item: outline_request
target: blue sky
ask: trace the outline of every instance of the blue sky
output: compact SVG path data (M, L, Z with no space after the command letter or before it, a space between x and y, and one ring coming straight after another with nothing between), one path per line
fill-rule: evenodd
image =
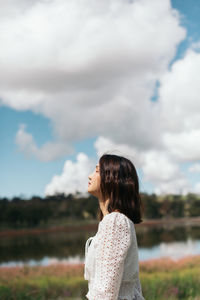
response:
M192 151L194 148L199 149L198 134L198 115L193 117L193 110L197 114L198 106L196 98L192 94L192 100L179 98L178 88L181 71L189 69L196 79L195 61L199 63L200 35L200 5L199 1L173 0L169 10L166 1L166 9L159 8L164 17L159 20L162 28L156 33L157 15L152 14L152 22L149 16L145 20L146 12L151 13L156 2L152 1L152 8L143 1L144 9L140 15L140 0L131 15L118 0L122 16L119 22L123 43L128 46L116 51L116 45L119 41L114 26L109 29L108 36L104 37L105 30L103 22L99 28L96 15L97 9L92 8L84 18L91 20L87 27L95 30L83 31L84 45L81 41L81 27L76 19L81 10L79 1L74 1L74 6L67 24L58 24L58 19L53 20L56 24L55 32L51 32L50 23L44 23L46 10L51 17L53 11L59 12L59 5L56 0L51 3L26 6L22 0L16 2L16 8L3 4L4 19L0 22L7 26L8 34L0 59L2 84L0 90L0 163L2 172L0 174L0 197L6 197L39 195L43 197L45 193L82 191L87 191L87 176L92 170L101 153L108 150L116 150L133 158L139 173L142 191L161 193L182 193L193 192L200 193L200 169L198 151ZM130 41L132 31L126 33L126 19L138 17L138 24L143 17L145 31L150 21L153 30L163 43L160 50L148 44L146 46L153 55L150 63L147 57L148 51L141 47L141 61L138 59L138 69L142 74L139 80L130 67L137 68L137 61L134 57L140 56L138 50ZM107 11L121 16L117 7L107 9L106 5L99 8L98 13L103 19ZM48 48L55 44L57 33L60 37L59 46L48 55ZM18 61L13 50L8 50L14 36L16 43L16 54L20 56ZM144 43L140 38L138 26L133 35L138 41L138 47ZM75 43L70 27L76 24L75 37L80 40L80 44ZM179 24L172 12L173 7L182 15ZM28 43L37 40L40 50L29 48ZM168 41L169 49L165 49L161 30ZM184 78L184 94L191 93L187 88L187 78ZM112 43L104 45L111 35L115 44L112 49ZM68 41L72 41L73 49L65 54L65 46L72 47ZM16 24L12 23L9 18L12 14L16 15ZM30 20L36 18L39 25L34 27ZM183 147L187 138L192 150L188 147ZM110 97L111 102L106 104L105 95ZM45 30L37 31L41 22ZM19 30L13 33L12 28L17 25ZM171 91L175 98L168 101ZM0 40L6 38L0 30ZM61 42L63 36L67 36L65 44ZM43 43L43 33L48 42ZM51 55L58 57L52 62ZM136 107L130 112L129 105ZM148 30L143 37L151 35ZM117 53L112 58L112 50ZM20 7L26 11L23 15ZM102 100L104 106L98 106ZM68 8L63 0L63 7ZM198 91L196 84L193 91ZM133 102L134 95L138 102ZM26 36L27 27L30 34ZM149 107L151 101L155 106ZM46 57L41 56L47 51ZM181 123L183 116L186 121ZM170 29L166 28L168 21ZM132 81L125 80L133 77ZM44 144L52 143L49 147ZM132 130L133 136L128 132Z
M199 1L194 0L190 1L182 0L184 1L178 0L175 0L171 1L173 7L179 11L182 15L182 24L187 30L187 37L180 44L178 48L177 54L172 61L172 62L180 57L182 57L189 46L194 42L198 42L199 40L199 30L200 22L199 18L200 10L200 6Z
M39 147L48 140L53 139L52 134L51 125L48 119L40 115L37 115L31 112L18 112L3 105L0 109L0 126L2 129L0 133L0 137L3 147L1 147L1 165L4 172L0 175L1 185L1 197L26 196L30 197L33 195L37 195L44 196L44 186L50 181L54 174L61 173L65 160L69 160L76 161L76 155L80 152L84 152L88 154L88 156L92 156L96 157L96 153L93 144L96 138L96 137L75 143L75 154L71 155L67 155L53 161L47 162L42 162L35 158L31 158L27 159L18 149L15 143L15 139L16 131L20 123L26 123L29 130L34 136L37 144Z

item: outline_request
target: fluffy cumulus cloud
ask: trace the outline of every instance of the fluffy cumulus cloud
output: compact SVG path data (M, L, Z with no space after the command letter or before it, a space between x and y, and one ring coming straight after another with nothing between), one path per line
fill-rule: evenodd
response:
M135 145L140 149L152 147L161 140L155 137L160 135L156 121L158 113L157 107L150 101L156 81L165 70L176 52L176 47L185 36L185 31L179 24L179 19L177 13L171 9L169 1L155 1L140 0L131 2L119 0L105 1L77 0L73 1L56 0L52 1L36 1L34 5L30 1L30 7L18 11L14 18L5 18L1 20L0 39L1 44L0 59L1 74L0 79L1 99L2 103L18 110L25 110L30 109L37 113L42 113L54 122L54 129L58 137L71 143L78 139L98 135L102 135L118 143L126 143L131 146ZM119 124L124 124L118 131ZM15 44L15 52L11 46Z
M59 175L55 175L52 179L50 183L45 187L45 195L52 195L56 193L63 193L67 194L71 193L80 192L84 195L87 194L88 180L88 175L93 171L94 165L95 162L92 160L85 154L81 152L81 153L78 154L75 162L68 160L65 163L61 174Z
M182 194L187 193L189 189L189 185L184 175L180 170L176 163L170 158L168 154L156 151L153 151L146 153L143 166L144 180L146 180L154 183L155 187L156 185L155 192L158 194L166 193L167 192L174 193L178 192ZM159 172L158 170L159 167Z
M177 11L172 8L169 0L137 0L131 1L125 0L85 0L55 0L31 1L17 0L14 6L9 0L3 4L4 14L0 21L0 103L18 110L31 110L51 119L56 140L45 144L40 148L36 145L34 138L22 125L16 134L16 142L20 150L27 155L33 155L42 161L52 160L64 154L71 154L73 150L73 143L81 139L97 136L95 147L98 155L108 150L117 150L125 155L129 155L143 171L144 177L155 185L158 192L173 192L176 188L182 191L188 188L188 183L179 169L179 162L199 159L199 133L198 129L199 123L197 106L199 102L197 96L199 91L198 76L200 56L195 47L191 48L183 58L173 64L171 70L168 67L176 53L177 47L186 36L186 31L180 24L180 17ZM48 192L65 189L63 183L71 182L69 174L73 174L73 162L66 161L67 167L64 167L63 175L55 176L49 185ZM151 101L157 81L159 82L158 101ZM83 190L86 185L82 175L86 173L76 173L80 179L78 187ZM156 164L158 160L165 171L156 175ZM66 186L66 192L71 189ZM70 186L75 188L75 183ZM189 137L190 143L186 142Z
M192 46L186 53L184 57L174 63L170 71L166 72L161 79L160 96L159 100L162 111L162 118L165 125L165 129L163 135L163 142L167 149L180 161L198 161L200 158L200 120L199 116L200 106L199 96L200 90L199 79L200 57L200 53L193 50Z
M32 135L30 133L26 132L26 124L20 124L20 126L16 134L16 138L15 139L16 143L19 147L19 150L24 153L27 158L29 158L33 156L37 157L39 160L44 161L51 161L51 160L59 158L61 155L65 155L67 153L73 153L73 148L68 144L62 141L54 143L55 142L48 142L46 143L40 148L37 146Z
M143 162L143 157L142 153L139 153L137 149L133 147L131 147L124 143L118 144L114 143L111 139L103 137L104 136L99 136L96 140L94 144L94 148L95 147L98 159L105 153L112 154L114 154L127 157L128 158L138 167L141 167Z

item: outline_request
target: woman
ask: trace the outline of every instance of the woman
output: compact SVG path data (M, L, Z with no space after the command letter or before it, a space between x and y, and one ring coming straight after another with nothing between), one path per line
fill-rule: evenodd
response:
M88 192L98 198L99 204L99 221L98 230L95 236L88 239L85 245L85 256L84 277L88 282L89 289L86 297L90 300L144 300L142 293L139 276L138 249L134 223L141 223L141 201L139 193L139 185L137 173L135 168L131 161L126 158L120 156L109 154L104 154L99 160L94 172L89 177Z

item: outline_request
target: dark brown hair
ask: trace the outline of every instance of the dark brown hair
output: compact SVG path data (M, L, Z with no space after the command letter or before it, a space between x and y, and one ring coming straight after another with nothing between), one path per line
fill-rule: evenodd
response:
M138 223L142 222L141 215L142 205L139 190L139 182L137 173L135 168L132 162L128 159L124 157L116 155L110 154L104 154L99 158L100 180L100 189L102 197L104 202L109 198L108 211L110 213L116 210L126 215L134 223ZM98 215L100 222L103 218L103 214L99 206Z

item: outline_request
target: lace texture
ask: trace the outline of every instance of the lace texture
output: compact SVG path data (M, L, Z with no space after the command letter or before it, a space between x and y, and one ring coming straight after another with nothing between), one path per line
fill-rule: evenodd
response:
M105 215L101 222L99 222L98 230L95 236L88 239L85 246L85 258L84 277L88 282L89 291L86 295L87 299L92 300L145 300L142 295L142 291L139 276L138 251L135 230L133 222L126 216L119 212L112 212L112 213Z

